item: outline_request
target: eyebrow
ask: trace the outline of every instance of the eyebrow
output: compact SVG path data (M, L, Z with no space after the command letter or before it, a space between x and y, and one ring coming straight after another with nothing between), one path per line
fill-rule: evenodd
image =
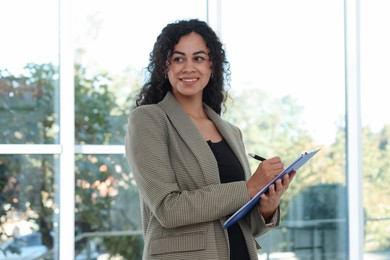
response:
M209 55L209 54L204 51L197 51L192 54L194 55L202 54ZM173 54L177 54L185 56L185 53L180 51L174 51Z

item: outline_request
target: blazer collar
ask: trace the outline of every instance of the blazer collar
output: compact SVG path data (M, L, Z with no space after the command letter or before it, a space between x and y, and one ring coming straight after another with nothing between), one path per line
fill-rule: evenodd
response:
M239 137L238 129L233 130L233 126L229 124L224 120L213 110L209 106L205 106L206 110L205 110L207 114L210 119L215 125L218 130L228 144L231 149L239 161L246 175L250 174L250 170L245 153L242 150L242 140L240 135Z
M177 101L170 91L169 91L159 105L165 112L178 133L182 138L199 162L200 166L203 170L205 179L207 184L211 184L220 183L218 164L212 152L207 143L198 131L196 127ZM238 140L234 136L227 124L219 115L208 106L204 104L207 115L213 122L223 137L227 142L239 160L245 171L247 170L246 165L243 160L245 160L244 155L240 154Z

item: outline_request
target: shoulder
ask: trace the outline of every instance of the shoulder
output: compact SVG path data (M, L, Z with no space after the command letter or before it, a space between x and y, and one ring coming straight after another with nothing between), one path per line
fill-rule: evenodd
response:
M227 120L222 117L221 116L221 120L225 123L227 127L231 128L231 129L236 131L240 131L239 127L237 126L233 123Z
M225 119L224 121L225 123L227 128L229 128L232 133L233 131L233 133L241 138L242 138L242 133L240 128L230 122L226 121Z
M161 107L156 104L152 104L148 105L143 105L135 108L131 111L130 115L130 119L137 119L141 118L146 119L152 117L163 117L165 116L165 112L161 109Z
M135 127L139 126L148 127L153 127L154 125L158 125L165 124L162 122L166 121L167 117L167 116L163 109L159 106L155 104L150 104L152 105L144 105L137 107L133 109L129 116L128 121L129 125L133 125Z

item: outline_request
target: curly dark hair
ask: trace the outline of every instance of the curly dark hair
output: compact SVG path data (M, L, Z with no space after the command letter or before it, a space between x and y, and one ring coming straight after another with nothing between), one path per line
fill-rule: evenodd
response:
M152 51L149 57L149 63L146 69L149 74L138 95L136 102L136 106L151 104L155 104L161 101L172 87L169 81L166 77L167 68L175 46L179 41L181 37L194 32L203 37L210 52L209 54L212 64L211 68L212 76L203 91L203 102L212 108L216 113L221 114L227 98L228 90L225 86L229 87L230 83L230 65L226 58L225 51L219 38L216 34L206 22L194 18L189 20L180 20L169 24L165 27L157 38Z

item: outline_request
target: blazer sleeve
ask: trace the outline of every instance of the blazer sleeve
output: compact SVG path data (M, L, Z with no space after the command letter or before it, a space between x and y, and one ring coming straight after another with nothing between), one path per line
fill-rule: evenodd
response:
M255 207L251 212L245 219L246 223L249 225L251 232L254 237L258 237L262 235L280 224L280 208L278 207L275 212L269 223L265 223L265 221L258 209L258 207Z
M170 132L174 130L164 112L156 106L146 106L137 107L130 115L128 123L128 130L125 137L126 156L129 162L142 199L162 226L169 228L217 220L233 212L247 202L248 198L248 192L246 186L245 181L223 184L214 184L208 185L192 190L181 190L176 180L176 175L181 173L176 171L170 162L175 159L170 157L170 150L172 134ZM231 198L231 194L235 194L234 199L225 199Z

